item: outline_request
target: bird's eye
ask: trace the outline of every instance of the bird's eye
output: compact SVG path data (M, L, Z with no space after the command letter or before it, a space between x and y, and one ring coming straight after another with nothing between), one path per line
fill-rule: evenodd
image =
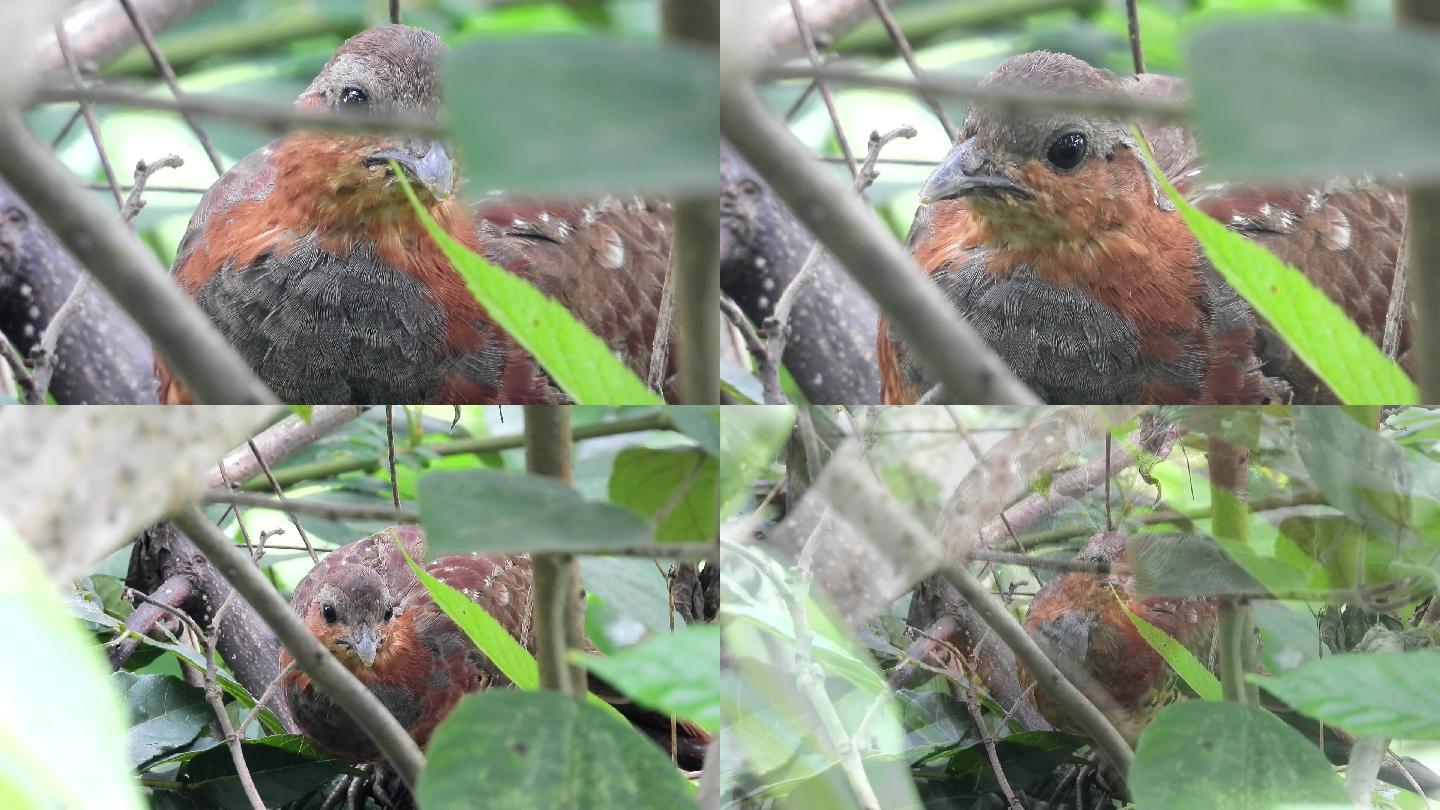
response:
M1070 132L1059 137L1051 145L1047 154L1047 160L1058 169L1067 170L1075 168L1083 159L1085 155L1086 140L1084 134L1077 132Z
M389 606L386 610L384 616L384 621L389 621L393 618L394 610L393 606Z
M327 624L332 624L336 623L338 617L334 606L330 604L324 604L322 607L322 614Z
M368 102L368 95L363 89L356 87L346 87L341 90L340 97L340 103L348 105L362 105Z

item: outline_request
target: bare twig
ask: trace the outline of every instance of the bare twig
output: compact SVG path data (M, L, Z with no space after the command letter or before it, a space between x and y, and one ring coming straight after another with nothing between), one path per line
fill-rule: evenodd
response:
M133 0L119 0L155 67L177 101L185 101L185 94L180 87L176 75L158 45L145 20L138 14ZM219 155L210 138L192 114L187 112L181 114L206 153L218 175L224 175L224 167Z
M816 74L813 82L821 97L829 115L842 154L853 178L858 176L857 166L832 96L824 78ZM813 69L819 71L822 67L819 53L805 15L802 0L789 0L796 27L799 33L801 42Z
M789 324L792 310L799 298L799 293L817 277L821 262L822 245L817 241L811 247L801 269L786 287L765 323L766 344L765 359L760 369L766 404L781 404L785 401L780 386L780 370L789 335ZM868 141L867 154L863 164L855 174L853 191L861 196L879 175L875 170L876 161L884 147L897 138L913 138L918 133L914 127L905 125L883 135L873 130Z
M989 763L1008 805L1011 810L1022 810L1022 806L1018 802L1005 774L996 750L994 733L986 724L975 695L974 679L969 673L974 671L974 666L956 651L957 663L967 680L963 690L963 700L976 732L981 735L981 740L986 752Z
M1408 308L1408 259L1410 235L1410 219L1407 215L1403 224L1401 239L1393 274L1382 339L1382 351L1388 358L1396 359L1399 349L1399 345Z
M765 346L758 333L738 305L727 296L721 296L721 307L728 320L740 331L748 351L752 354L758 363L765 359Z
M844 34L863 22L869 16L865 0L808 0L806 10L812 34L832 39ZM767 46L772 53L783 53L798 49L801 36L793 24L792 15L777 6L768 21Z
M887 0L869 0L872 6L912 74L918 79L923 77L923 72L919 66L914 53L904 33L896 22L889 8ZM940 104L938 100L929 94L922 94L921 98L930 107L945 130L948 140L953 143L957 140L958 129Z
M314 406L308 422L297 415L292 414L228 453L221 463L226 475L214 474L205 483L214 490L224 486L227 477L242 484L262 474L258 458L251 448L251 444L261 449L263 457L272 461L283 459L359 417L365 411L365 406Z
M167 155L151 163L142 160L137 162L134 172L134 178L121 212L121 219L127 223L132 222L145 205L142 195L147 187L149 177L160 169L181 167L184 163L183 159L176 155Z
M208 188L181 186L157 185L147 185L147 190L160 193L176 193L202 195L208 192ZM107 185L95 183L88 183L83 186L90 190L109 190ZM121 186L122 191L130 191L132 187ZM931 161L928 165L935 165Z
M390 0L389 5L389 17L391 24L402 24L401 5L400 0Z
M213 490L203 495L202 502L209 504L221 503L277 510L293 514L309 515L332 521L365 521L388 522L398 524L414 524L419 522L419 514L415 509L362 504L332 503L303 499L280 499L246 493L221 490Z
M283 503L288 501L283 491L283 487L279 483L265 460L261 451L252 438L247 443L262 471L271 485L278 499ZM307 534L294 514L287 511L287 516L299 534L313 562L318 563L319 559L313 548Z
M396 510L400 510L400 501L398 479L396 472L396 462L393 426L393 405L385 405L385 411L389 477L390 479L393 504Z
M1138 15L1137 0L1126 0L1129 38L1133 64L1137 75L1145 73L1146 71L1141 40Z
M647 378L647 386L658 393L663 392L669 361L670 337L675 313L674 279L677 268L672 264L667 270L664 277L661 298L650 356L650 360Z
M351 717L375 743L406 785L415 790L423 761L422 754L406 731L370 691L332 655L301 621L244 553L208 521L198 508L192 507L172 519L214 565L216 569L255 610L261 619L274 630L299 667Z
M274 401L274 397L190 298L174 284L146 246L76 184L73 176L31 133L17 113L0 114L0 172L67 249L90 270L91 274L138 325L198 399L204 402L251 403Z
M944 98L953 98L984 104L1003 114L1057 111L1162 121L1183 121L1191 114L1188 99L1112 94L1060 93L1020 87L980 86L978 82L951 77L937 78L928 75L920 78L892 76L852 68L834 67L813 68L776 66L762 69L757 76L760 81L809 80L823 78L831 82L853 86L893 90L919 96L926 94Z
M721 85L721 125L723 134L772 188L776 194L881 307L924 364L941 380L953 401L1000 403L1038 403L1037 399L961 317L918 268L882 222L839 183L763 104L744 77L729 77Z
M114 196L118 208L123 208L124 200L97 121L89 103L82 100L79 105L80 112L86 123L89 130L110 189ZM85 85L78 65L71 51L63 23L57 23L54 28L58 45L74 87L78 91L84 89Z

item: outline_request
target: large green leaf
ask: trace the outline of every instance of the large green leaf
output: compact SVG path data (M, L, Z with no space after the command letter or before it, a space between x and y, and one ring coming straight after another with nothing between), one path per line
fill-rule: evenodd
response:
M1314 805L1351 806L1330 765L1315 745L1275 716L1255 706L1229 702L1185 701L1164 708L1143 731L1128 779L1138 810L1272 810L1283 806Z
M392 160L392 168L418 217L456 269L473 295L497 325L531 353L553 380L578 404L662 404L663 400L632 372L601 339L579 322L564 305L545 295L527 281L488 262L442 230L420 204L398 166Z
M494 470L475 470L429 474L420 480L420 513L431 555L477 551L537 553L551 551L602 554L608 549L628 548L651 543L651 525L636 512L613 504L585 500L577 491L554 478Z
M471 807L483 798L483 806L495 808L586 808L590 810L694 807L694 798L686 782L659 747L639 734L624 721L593 706L558 693L485 691L466 697L434 732L417 793L421 807Z
M640 41L623 41L594 37L479 39L454 45L446 70L445 91L451 133L461 152L463 168L474 189L560 192L567 196L597 192L659 191L674 195L714 192L719 183L718 56L713 52Z
M1440 104L1436 103L1435 87L1440 86L1440 35L1414 27L1405 29L1359 24L1352 21L1287 18L1211 24L1197 28L1187 43L1196 121L1211 161L1210 170L1220 177L1293 181L1302 178L1322 180L1338 175L1405 173L1411 179L1440 176L1440 151L1436 151L1434 133L1440 130Z
M719 688L720 631L718 625L694 625L676 633L655 635L638 645L621 650L608 657L576 654L590 670L642 706L693 721L712 734L718 732L720 723Z
M67 613L48 575L30 549L20 542L4 519L0 518L0 611L6 618L7 655L0 667L0 805L11 808L89 807L102 795L108 807L129 810L144 807L125 751L126 727L123 705L109 678L109 668L98 651L89 648L88 633Z
M1225 280L1243 296L1261 317L1268 321L1308 367L1345 403L1393 404L1418 402L1417 385L1328 297L1318 289L1298 270L1281 261L1259 244L1233 232L1186 201L1156 168L1154 172L1207 256Z
M139 675L121 671L113 674L112 679L123 691L130 723L128 738L132 763L137 766L184 746L193 741L213 717L202 690L170 675L155 674Z
M627 507L655 521L654 539L660 542L706 541L715 538L718 528L717 457L697 447L648 448L631 447L620 452L615 459L609 483L609 498L615 504Z
M1258 679L1259 684L1301 712L1360 736L1380 736L1392 738L1440 740L1440 650L1418 650L1404 653L1335 655L1318 660L1278 677Z
M599 598L618 615L637 622L654 633L669 632L669 617L667 584L664 576L656 567L652 560L632 557L583 556L579 559L584 587L588 593ZM675 620L677 627L684 626L684 619L676 613Z

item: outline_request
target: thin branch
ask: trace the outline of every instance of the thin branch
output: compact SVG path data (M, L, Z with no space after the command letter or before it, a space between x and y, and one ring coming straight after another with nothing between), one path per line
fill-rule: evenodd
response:
M816 75L813 82L821 97L829 115L838 143L852 178L858 178L858 170L850 146L827 83L823 77ZM813 34L808 24L801 0L789 0L796 27L803 47L813 69L819 71L822 65Z
M536 656L539 666L541 687L582 698L587 690L585 669L569 662L570 649L582 649L584 633L579 567L575 556L567 553L533 554L533 612L536 628ZM567 484L572 480L572 444L569 408L565 407L526 405L525 409L524 430L527 471L532 474L554 477Z
M789 335L789 321L800 292L817 278L821 264L822 249L818 240L812 246L800 270L783 291L764 325L766 337L765 362L761 369L766 404L783 404L785 400L780 385L780 370ZM914 127L905 124L883 135L873 130L868 141L866 159L856 174L852 188L856 195L862 195L878 176L875 166L880 153L886 145L899 138L913 138L918 133Z
M721 126L724 135L801 221L874 299L923 362L945 386L951 401L1024 404L1040 402L1005 364L924 275L878 217L855 199L768 110L747 80L733 78L721 83Z
M290 486L301 481L335 476L345 472L378 470L384 462L384 455L361 455L357 454L313 463L292 465L274 473L275 479L283 486ZM573 439L578 440L654 430L674 430L674 424L664 411L657 410L647 414L606 422L588 424L575 427L572 432ZM427 446L427 451L441 457L460 455L476 455L523 447L526 441L521 433L508 435L461 439ZM242 490L270 489L267 481L244 484ZM232 473L238 480L245 480L258 473L258 469L249 476Z
M256 454L251 449L252 443L262 451L263 457L275 461L285 458L359 417L365 410L366 406L314 406L308 422L293 413L228 453L221 463L227 475L213 474L207 480L206 485L215 490L224 485L227 478L243 483L262 474Z
M872 6L895 46L913 75L918 79L923 78L923 72L919 66L914 53L904 33L896 22L889 8L887 0L869 0ZM959 130L940 104L938 100L929 94L922 94L923 101L930 107L945 130L948 140L952 143L957 142Z
M145 205L142 195L147 188L150 176L161 169L182 167L184 163L183 159L176 155L167 155L152 163L142 160L137 162L134 172L133 182L121 211L121 219L127 223L131 223Z
M137 12L133 0L119 0L158 72L176 100L181 102L185 101L185 94L181 89L176 75L158 45L146 22ZM191 113L182 113L183 117L195 135L219 176L224 174L224 167L219 155L210 138Z
M675 311L674 280L677 268L672 262L664 275L662 291L654 337L652 343L649 367L646 380L648 388L659 393L663 393L669 360L670 339Z
M17 113L0 114L0 173L31 206L39 217L147 335L163 357L201 402L268 403L275 399L233 347L229 345L191 299L173 283L147 247L121 223L108 214L75 181L70 171L36 140Z
M1170 122L1184 121L1191 113L1188 99L1118 94L1062 93L1020 87L982 86L976 81L949 77L910 78L886 75L853 68L835 67L814 68L778 66L761 69L756 78L760 81L811 80L818 78L851 86L890 90L921 96L926 94L984 104L1002 114L1049 112L1067 112Z
M293 514L302 514L333 521L364 521L387 522L394 524L415 524L419 522L419 512L413 509L363 504L335 503L304 499L280 499L240 492L231 492L223 490L213 490L202 496L202 502L208 504L220 503L277 510Z
M216 569L255 610L261 619L274 630L299 667L353 719L374 742L409 788L415 790L423 761L422 754L406 731L370 691L332 655L301 621L244 553L205 518L198 508L192 507L171 519L213 563Z
M385 412L388 459L388 469L394 508L398 511L400 507L400 501L398 479L396 472L396 463L393 424L393 405L385 405ZM398 6L392 6L392 10L398 11Z
M1408 308L1408 259L1410 235L1410 219L1407 215L1402 225L1401 238L1393 274L1382 339L1382 350L1385 355L1393 360L1397 358L1400 340Z
M963 699L975 730L981 737L992 771L996 778L1010 810L1023 810L1016 797L1005 774L996 750L994 734L986 724L975 695L974 681L968 673L974 671L974 667L954 650L957 655L957 664L966 676L967 682L963 691Z
M338 132L392 133L444 139L446 135L444 124L435 121L401 117L383 117L344 115L325 110L297 110L287 105L203 94L187 94L184 100L151 96L111 88L91 87L78 90L67 88L43 87L34 92L33 101L40 103L75 103L81 101L178 114L187 113L251 126L263 130L278 133L298 129L309 129Z
M261 469L272 487L278 499L283 503L288 501L283 491L283 487L279 483L265 460L261 451L252 438L247 443ZM287 511L287 516L299 534L313 562L318 563L319 559L313 548L307 534L294 514Z
M97 153L109 187L113 194L118 208L123 208L124 200L119 188L118 180L103 140L100 128L89 103L82 101L79 105L80 112L86 123L96 148ZM84 89L85 85L79 67L69 46L68 38L63 23L57 23L54 27L57 43L69 73L74 88L78 91Z
M400 0L390 0L389 5L389 19L392 24L402 24L401 5Z
M1133 64L1137 75L1146 73L1138 17L1137 0L1126 0L1129 40Z
M202 195L208 192L208 188L181 186L157 185L147 185L149 191L161 193L176 193ZM109 190L107 185L95 183L86 183L83 187L90 190ZM122 186L122 191L130 191L133 187Z

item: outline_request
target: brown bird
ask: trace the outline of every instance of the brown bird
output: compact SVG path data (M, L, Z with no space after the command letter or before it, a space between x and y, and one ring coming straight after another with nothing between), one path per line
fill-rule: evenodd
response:
M292 596L292 607L311 631L370 690L422 747L463 696L478 690L512 684L435 603L394 544L397 539L416 562L425 558L425 537L417 526L396 526L333 551L301 580ZM532 569L528 556L446 555L422 566L429 574L463 593L496 619L521 644L534 653L531 618ZM374 761L381 754L365 732L299 669L292 669L282 680L283 695L304 735L320 750L346 762ZM592 691L612 702L635 726L669 750L669 719L624 701L616 690L592 675ZM683 721L678 724L677 759L684 767L699 769L707 740L703 731ZM279 662L283 670L294 658L282 649Z
M280 138L240 161L203 196L177 254L172 275L277 396L290 403L541 403L567 400L532 357L494 324L413 213L388 163L397 162L433 218L455 239L563 303L637 373L647 373L670 247L669 208L642 200L603 199L592 204L555 206L533 201L499 200L472 210L455 197L457 178L450 147L434 139L298 131ZM298 100L295 107L435 120L443 113L438 70L446 48L434 33L391 24L363 32L344 43ZM161 402L187 403L191 396L163 363L158 364Z
M976 105L968 113L960 140L927 181L908 243L916 262L1025 383L1044 400L1059 403L1237 403L1334 401L1334 396L1214 269L1148 169L1126 121L1066 113L1016 113ZM1198 153L1191 135L1178 126L1143 127L1161 170L1191 202L1298 268L1379 343L1404 221L1402 199L1389 189L1362 182L1279 191L1202 183ZM1170 96L1184 90L1180 80L1152 75L1122 79L1067 55L1036 52L1007 59L981 83L988 87L1026 87L1045 91ZM884 403L914 402L935 383L895 332L882 320L878 340ZM1402 364L1410 343L1408 322L1399 343Z

